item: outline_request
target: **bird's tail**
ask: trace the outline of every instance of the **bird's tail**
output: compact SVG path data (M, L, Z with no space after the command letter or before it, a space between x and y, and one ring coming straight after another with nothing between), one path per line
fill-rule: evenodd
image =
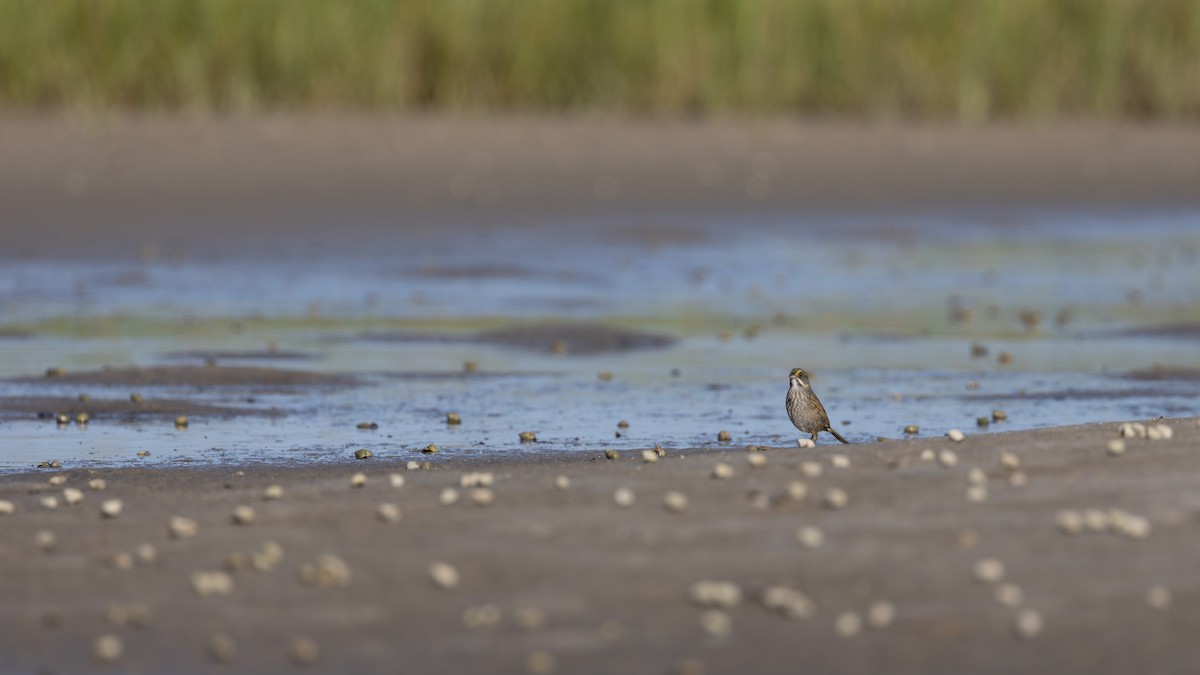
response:
M848 441L836 431L831 428L826 429L839 441L844 444L849 444L849 441Z

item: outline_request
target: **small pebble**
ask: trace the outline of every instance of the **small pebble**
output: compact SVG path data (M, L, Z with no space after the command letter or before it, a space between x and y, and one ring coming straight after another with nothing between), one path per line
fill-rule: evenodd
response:
M446 414L446 424L451 425L460 425L462 422L461 415L456 412L450 412Z
M843 490L839 488L830 488L825 493L822 500L824 505L829 509L838 510L845 508L848 503L848 494Z
M88 481L88 487L94 491L102 491L106 489L106 481L100 478L96 478Z
M718 442L728 442L732 441L732 436L730 432L722 430L718 432L717 437Z
M524 443L536 442L537 438L535 433L530 431L524 431L519 433L519 440Z
M85 412L80 412L75 416L75 421L79 426L83 426L87 425L90 420L89 414Z
M1070 510L1063 510L1058 512L1055 519L1055 523L1058 530L1064 534L1071 535L1076 535L1081 533L1084 528L1084 518L1078 511Z
M976 422L978 427L986 427L990 425L991 420L987 417L977 417Z
M606 449L604 452L605 458L609 460L614 460L619 458L619 453L614 449Z
M986 473L981 469L977 467L973 467L968 471L967 478L968 483L972 485L985 485L988 480Z
M441 506L449 506L455 504L459 498L459 494L458 490L452 487L447 487L440 490L438 501Z
M11 515L15 513L15 506L13 502L9 500L0 500L0 515L6 516Z
M1018 456L1012 453L1006 451L1002 451L1000 457L1000 461L1003 468L1010 472L1015 471L1020 467L1020 461Z
M123 642L119 636L110 634L100 636L96 639L93 645L93 652L97 660L106 663L111 663L120 659L123 654L124 650Z
M630 425L628 421L626 420L620 420L617 424L618 428L628 428Z
M199 596L204 597L229 595L233 589L233 578L229 573L222 571L196 571L191 574L191 586L194 593Z
M800 501L804 499L807 494L807 485L801 481L789 481L785 488L788 498L794 501Z
M462 623L465 629L474 630L496 627L501 621L501 609L495 605L489 604L469 607L464 610L462 618Z
M556 659L550 652L543 650L537 650L529 653L526 657L525 666L527 671L533 675L548 675L554 672L557 666Z
M43 508L49 510L54 510L58 508L59 504L58 498L54 496L42 496L39 501Z
M766 466L767 462L767 458L761 453L748 454L746 458L747 463L753 468L762 468Z
M808 478L815 478L821 476L823 472L823 468L818 462L812 461L806 461L801 463L800 468L801 472Z
M815 448L816 446L815 442L810 438L799 438L797 442L798 447L804 449L811 448Z
M47 529L43 529L36 532L35 537L35 543L38 548L44 552L50 552L56 547L57 541L57 537L53 531Z
M946 437L952 441L957 443L962 442L965 438L965 436L961 430L955 429L951 429L946 433Z
M714 465L711 476L715 479L725 480L733 478L736 473L731 465L722 462Z
M1041 632L1043 628L1043 620L1041 615L1037 610L1029 609L1021 609L1016 614L1013 621L1013 630L1016 636L1023 639L1032 639L1038 636Z
M665 493L663 501L664 505L669 511L676 513L682 512L687 509L688 503L688 499L683 493L675 491Z
M995 587L993 594L994 600L999 604L1010 607L1018 607L1023 603L1024 597L1022 589L1016 585L1011 583L1001 583Z
M1127 423L1121 424L1118 428L1118 435L1123 438L1145 438L1147 434L1146 426L1140 423Z
M652 450L643 450L641 453L642 458L645 463L654 463L658 461L659 455Z
M910 424L911 425L905 425L903 429L903 433L910 435L915 435L919 433L919 426Z
M598 374L598 378L602 381L611 381L613 378L613 373L608 370L601 370Z
M348 586L352 579L352 573L348 564L338 556L331 554L321 554L315 561L302 564L298 570L298 579L305 584L328 588L340 588Z
M378 424L374 422L361 422L356 425L356 429L365 430L375 430L379 428Z
M835 621L835 630L838 635L844 638L850 638L856 636L861 632L862 624L861 618L856 612L848 611L838 615Z
M700 617L700 623L703 630L707 633L715 637L725 637L729 635L732 630L732 620L728 613L714 609L703 612Z
M821 547L825 540L825 536L822 530L814 526L801 526L796 533L797 540L806 548L813 549Z
M137 451L136 456L141 457L146 457L150 456L150 452L145 450L141 451Z
M138 562L144 565L151 565L157 561L157 549L152 544L146 543L138 545L135 549L134 554Z
M973 567L973 574L978 581L985 583L996 583L1002 580L1005 575L1005 568L1002 562L994 558L986 558L976 562Z
M1150 440L1170 440L1173 436L1173 431L1171 427L1165 424L1157 424L1146 427L1146 438Z
M408 461L406 464L406 469L411 471L412 470L417 470L421 469L421 463L414 461Z
M878 629L885 628L892 624L895 618L896 612L894 605L890 602L881 600L874 603L867 609L867 624L873 628Z
M1021 471L1014 471L1009 475L1008 480L1009 484L1014 487L1021 487L1028 483L1028 475Z
M392 488L398 488L403 487L405 483L405 479L403 475L397 473L393 473L389 475L389 483Z
M56 423L60 426L65 426L69 424L71 418L67 414L60 413L55 416Z
M702 607L731 608L740 604L743 598L742 590L734 582L706 580L696 582L689 587L688 598L695 604Z
M491 487L494 483L494 474L490 472L472 472L461 476L459 482L459 486L463 488L484 487Z
M280 500L283 496L283 487L280 485L274 484L266 487L263 492L263 499L268 501L273 500Z
M198 531L198 525L196 521L190 518L178 516L173 516L168 523L168 530L171 537L175 539L182 539L194 537Z
M811 599L801 592L786 586L778 585L765 587L759 596L764 607L770 611L778 612L790 618L795 618L805 619L810 618L816 613L816 605Z
M571 481L569 477L565 475L557 475L554 479L553 483L555 488L559 490L568 490L571 486Z
M938 462L941 466L948 468L956 466L958 462L957 454L954 451L947 449L940 451L937 456Z
M1089 532L1100 533L1105 532L1109 526L1108 514L1098 509L1086 509L1083 513L1083 520L1084 526Z
M537 607L526 606L516 608L513 613L513 617L516 624L520 629L527 631L536 631L544 628L546 619L544 611Z
M290 658L295 664L303 666L310 665L318 660L320 655L319 645L314 640L305 637L295 639L289 647L288 653Z
M459 583L459 574L455 567L443 562L434 562L429 565L428 572L429 576L434 585L442 589L454 589Z
M996 409L992 411L992 420L999 422L1007 420L1007 413L1002 409Z
M350 482L352 487L359 488L363 487L366 483L367 479L364 473L359 472L352 475Z
M127 571L133 568L134 564L134 558L130 553L123 551L112 554L110 561L114 568L124 571Z
M76 505L82 502L83 498L83 492L75 488L64 488L62 493L64 502L69 505Z
M262 543L261 550L251 555L250 561L251 567L255 570L261 572L273 572L283 560L284 554L283 548L276 542L272 540L268 540Z
M1131 515L1123 520L1118 530L1119 533L1129 538L1136 539L1143 539L1148 537L1151 532L1152 528L1149 521L1142 516Z
M1160 585L1156 585L1147 590L1146 602L1149 607L1156 610L1164 611L1170 609L1172 602L1172 597L1170 591L1164 586Z
M115 518L119 516L123 509L123 502L118 499L110 499L103 502L101 508L102 515L107 518Z
M1124 454L1126 447L1125 443L1123 439L1118 438L1116 439L1110 439L1107 444L1107 454L1111 456L1118 456Z
M135 403L140 403L144 401L143 395L136 393L130 393L129 398L130 402Z
M402 518L402 514L401 510L396 504L390 503L381 503L377 506L376 513L380 520L387 523L394 523L399 522Z
M48 481L51 486L61 486L65 484L67 480L67 476L60 474L49 477Z
M848 456L840 454L835 454L830 457L830 463L833 468L844 469L849 468L850 464Z
M633 505L635 501L635 496L633 491L628 488L623 487L615 489L613 497L614 501L619 507L629 507Z
M495 500L494 491L489 488L475 488L470 491L469 496L471 501L475 506L484 507L492 505Z
M440 452L440 448L436 445L431 443L420 450L423 454L435 454Z
M970 485L966 491L966 497L968 502L975 503L980 503L986 501L988 497L988 491L986 485Z
M175 419L175 427L178 429L186 429L189 425L189 421L187 416L181 415Z
M932 461L936 459L936 453L931 449L926 449L922 450L918 458L923 461Z
M235 641L229 636L223 633L219 633L212 636L209 641L207 651L211 659L219 663L231 663L235 657L237 649Z
M354 458L361 460L367 459L373 457L373 452L368 449L359 449L354 452Z
M652 451L659 457L665 457L666 453L665 449L661 445L656 444Z
M256 514L253 508L247 505L239 505L234 508L231 514L231 519L234 524L245 525L254 522Z

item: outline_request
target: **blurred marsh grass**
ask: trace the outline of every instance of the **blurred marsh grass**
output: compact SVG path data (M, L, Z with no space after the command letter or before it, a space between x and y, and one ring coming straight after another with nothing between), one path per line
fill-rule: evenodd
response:
M295 108L374 110L536 111L591 110L669 115L719 113L839 115L874 118L951 118L971 120L1067 116L1193 119L1200 117L1200 2L1193 0L521 0L10 0L0 3L0 106L38 110L57 107L228 110Z

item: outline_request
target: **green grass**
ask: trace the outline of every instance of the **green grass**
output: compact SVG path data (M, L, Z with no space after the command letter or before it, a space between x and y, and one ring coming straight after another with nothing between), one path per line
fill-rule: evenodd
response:
M597 111L656 115L743 114L963 119L971 120L1064 117L1200 120L1200 2L1193 0L385 0L5 0L0 3L0 105L10 109L99 108L232 110L295 109L506 111Z

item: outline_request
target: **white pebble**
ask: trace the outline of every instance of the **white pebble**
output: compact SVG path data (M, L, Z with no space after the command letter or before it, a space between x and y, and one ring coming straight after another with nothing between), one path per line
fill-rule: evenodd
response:
M82 491L75 488L64 488L62 493L64 502L69 505L76 505L82 502L84 496Z
M1147 430L1144 424L1138 423L1127 423L1120 424L1118 431L1119 436L1123 438L1145 438L1147 435Z
M845 508L848 503L848 494L843 490L839 488L830 488L825 493L823 499L823 504L828 508L838 510Z
M42 508L49 510L54 510L58 508L59 504L58 498L54 496L44 496L39 500Z
M1110 439L1107 444L1107 454L1111 456L1118 456L1123 454L1126 449L1126 445L1123 439L1117 438L1119 439Z
M123 510L123 502L118 499L111 499L103 502L101 508L101 512L104 517L111 518L115 518L119 516Z
M554 480L554 487L559 490L566 490L570 488L571 484L570 478L565 475L557 475Z
M675 491L665 493L663 501L664 505L669 511L677 513L681 512L687 509L688 503L688 499L683 493Z
M751 453L746 456L746 461L751 467L756 469L765 467L767 463L767 459L766 456L760 453Z
M379 518L383 521L389 523L394 523L399 522L402 518L402 514L401 510L396 504L390 503L380 503L377 507L376 511Z
M134 558L130 553L123 551L112 554L110 561L114 568L125 571L132 569L134 564Z
M1007 471L1014 471L1018 469L1020 465L1020 461L1018 456L1010 452L1002 451L1001 454L1001 464Z
M846 638L850 638L860 634L862 627L862 621L860 616L856 612L848 611L838 615L835 621L835 630L839 636Z
M273 540L268 540L263 542L260 551L251 555L251 565L254 570L261 572L271 572L275 570L283 560L284 554L283 547Z
M616 489L613 496L614 502L621 507L629 507L633 505L635 501L634 492L628 488L622 487Z
M102 491L106 489L106 481L100 478L96 478L88 481L88 487L94 491Z
M806 484L800 481L789 481L786 487L786 491L789 498L795 501L800 501L804 499L807 494L807 488Z
M1173 430L1167 424L1157 424L1147 427L1146 432L1146 437L1150 440L1168 440L1172 438L1173 434Z
M168 523L168 530L171 537L175 539L182 539L194 537L198 531L198 525L196 521L189 518L178 516L173 516Z
M735 474L733 467L726 463L718 463L713 467L712 474L712 478L724 480L733 478Z
M1150 535L1152 528L1149 520L1141 516L1129 515L1123 522L1117 531L1121 534L1129 538L1136 539L1144 539Z
M961 442L965 439L965 435L961 430L957 429L951 429L946 433L946 437L952 441L957 443Z
M703 580L691 585L688 595L691 602L702 607L731 608L741 603L743 596L741 589L733 582L725 581Z
M719 610L707 610L701 614L700 621L703 630L714 637L725 637L732 631L732 619L726 612Z
M1108 514L1098 509L1086 509L1083 513L1083 519L1085 528L1090 532L1099 533L1105 532L1109 526Z
M195 571L191 576L191 585L194 592L201 597L220 596L229 595L233 589L233 577L225 571Z
M850 467L850 461L847 455L835 454L830 457L830 463L833 468L844 469Z
M47 529L36 531L35 538L35 542L38 548L45 552L52 551L56 546L57 542L57 538L54 532Z
M1008 483L1014 487L1021 487L1028 483L1028 476L1023 472L1018 470L1011 473L1008 478Z
M118 635L106 634L97 638L93 644L93 652L97 660L107 663L111 663L120 659L123 654L124 648L122 640Z
M967 478L968 483L972 485L984 485L988 482L988 478L985 472L981 469L977 467L973 467L968 471Z
M494 484L494 474L490 472L473 472L462 475L459 482L461 488L490 487Z
M405 477L401 474L393 473L389 475L389 483L392 488L400 488L404 486L405 482Z
M253 523L256 517L256 513L252 507L245 505L239 505L233 509L231 516L232 522L239 525L243 525Z
M1056 526L1060 532L1069 535L1076 535L1082 532L1084 528L1084 518L1078 511L1070 510L1064 510L1057 513L1055 520Z
M459 494L458 490L452 487L446 487L440 491L438 499L439 504L443 506L449 506L455 504L459 498Z
M1005 575L1005 568L1002 562L994 558L988 558L977 561L973 567L973 574L978 581L986 583L995 583L1001 581Z
M1168 610L1171 606L1172 602L1172 597L1170 591L1164 586L1160 585L1156 585L1147 590L1146 600L1147 604L1150 608L1162 611Z
M867 623L873 628L879 629L884 628L892 624L895 618L896 612L894 605L887 601L877 601L868 608L867 615Z
M971 485L967 488L966 495L967 501L973 503L980 503L986 501L988 496L988 491L986 485Z
M469 607L464 610L462 621L464 628L471 630L490 628L494 627L500 623L501 617L501 609L495 605L489 604Z
M811 438L799 438L797 442L798 447L804 449L817 447L815 443Z
M495 500L494 490L487 488L481 488L470 489L469 496L471 501L475 506L482 507L486 507L492 505Z
M936 453L931 449L927 448L922 450L918 458L923 461L933 461L936 457Z
M459 583L460 579L459 574L455 567L447 563L441 562L432 562L428 569L428 573L431 580L436 586L442 589L454 589Z
M64 485L67 481L67 475L58 474L50 477L48 481L51 486L60 486Z
M157 560L157 550L152 544L144 543L137 546L134 553L139 563L146 565L154 564Z
M944 467L949 468L956 466L958 462L957 454L954 451L947 449L939 451L937 459L940 465Z
M1011 583L1001 583L995 587L993 594L994 600L999 604L1010 607L1017 607L1022 604L1024 597L1022 589L1016 585Z
M818 548L823 545L825 538L823 531L814 526L801 526L796 533L796 538L804 547L812 549Z
M338 556L331 554L321 554L316 561L302 564L298 571L298 577L301 582L310 585L329 588L340 588L348 586L352 579L352 573L348 564Z
M1037 637L1041 632L1043 628L1043 620L1041 615L1038 611L1031 609L1022 609L1017 612L1014 618L1013 625L1014 634L1023 639L1031 639Z
M814 602L800 591L782 585L768 586L761 592L760 599L764 607L769 610L779 612L790 618L798 618L805 619L810 618L816 613L816 606Z
M414 461L408 461L406 464L406 469L411 471L412 470L419 470L421 467L421 463Z
M280 500L283 496L283 486L275 484L274 485L270 485L265 488L262 495L264 500Z
M359 472L352 475L350 482L352 487L359 488L363 487L365 484L367 479L364 473Z
M801 472L808 478L815 478L821 476L823 472L823 468L818 462L812 461L806 461L801 463L800 468Z
M659 457L653 450L643 450L641 453L641 457L645 463L654 463L658 461Z
M15 513L15 506L13 502L9 500L0 500L0 515L11 515Z

